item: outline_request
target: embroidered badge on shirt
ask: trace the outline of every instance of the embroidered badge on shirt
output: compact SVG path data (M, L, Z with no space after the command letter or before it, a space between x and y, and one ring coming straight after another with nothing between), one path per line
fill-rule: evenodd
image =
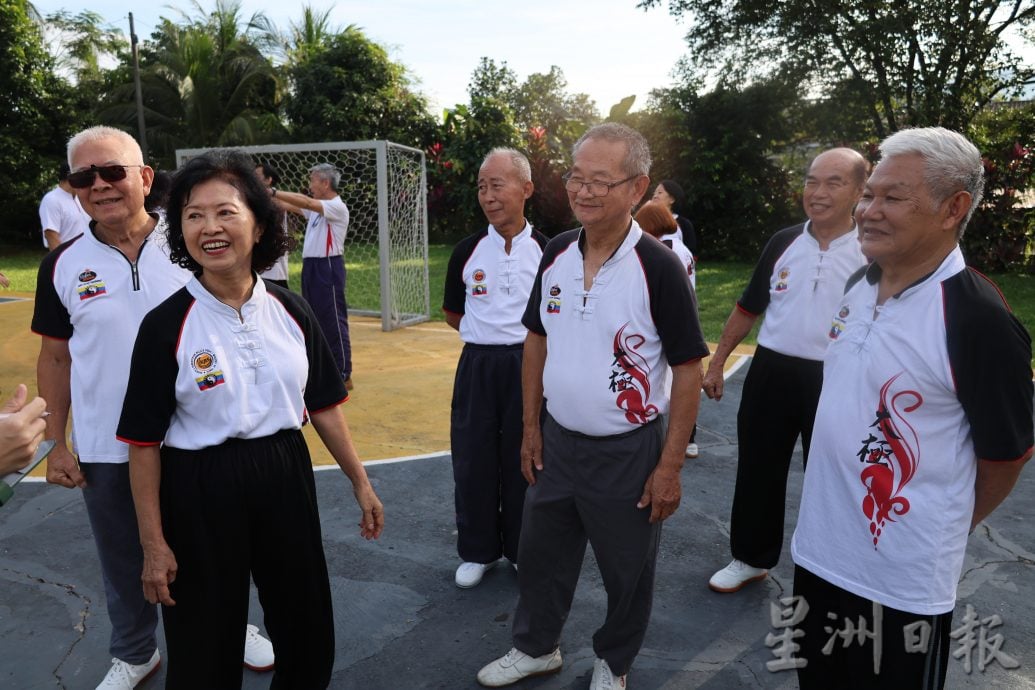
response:
M225 382L223 371L215 369L217 363L215 354L211 350L203 349L194 353L191 358L191 366L195 372L202 375L195 378L196 383L201 391L209 390Z
M81 301L86 300L101 295L106 294L106 287L103 280L99 280L96 272L86 267L78 276L78 282L77 293Z
M843 305L840 310L834 318L828 336L832 340L836 340L845 329L847 319L850 313L849 305Z
M472 287L472 296L482 296L487 294L487 286L483 284L477 284Z
M787 279L789 276L790 271L786 268L781 268L778 274L778 281L775 287L775 291L778 292L786 291L788 288Z
M484 270L480 269L476 269L473 274L472 277L475 282L478 283L485 281L486 277Z

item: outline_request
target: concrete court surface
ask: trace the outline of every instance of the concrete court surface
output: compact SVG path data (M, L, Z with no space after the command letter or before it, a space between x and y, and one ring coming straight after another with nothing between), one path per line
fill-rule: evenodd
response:
M363 542L355 526L358 516L346 478L334 468L316 473L335 607L337 653L333 688L474 688L477 668L510 648L509 632L516 596L516 574L502 563L476 589L459 591L451 581L457 564L449 454L432 452L448 448L448 405L459 339L442 324L427 324L383 335L374 321L355 319L357 388L346 410L363 458L420 457L402 462L368 463L368 470L386 507L387 528L379 542ZM765 664L777 660L765 639L781 631L770 624L771 607L790 592L792 569L788 548L769 579L734 595L713 594L705 584L712 571L728 562L728 516L736 465L735 415L745 368L731 375L723 402L702 401L699 437L702 453L683 470L684 504L664 527L653 616L644 647L629 676L630 688L796 688L794 671L770 672ZM12 503L0 508L0 688L92 688L108 669L108 620L95 552L80 493L38 483L22 483ZM1035 476L1029 468L1006 503L971 538L953 629L961 626L969 604L978 618L967 674L965 647L954 642L948 688L1035 688L1035 577ZM590 550L561 645L566 664L557 676L525 681L514 688L587 688L594 658L590 637L603 618L606 600ZM31 301L0 305L0 386L7 392L16 380L32 380L38 339L27 331ZM795 460L789 484L787 537L789 541L802 481L800 457ZM245 671L244 688L267 688L270 676ZM140 688L162 688L163 669ZM261 625L261 613L253 594L252 621ZM328 462L314 444L315 462ZM1008 670L1006 654L1021 665Z

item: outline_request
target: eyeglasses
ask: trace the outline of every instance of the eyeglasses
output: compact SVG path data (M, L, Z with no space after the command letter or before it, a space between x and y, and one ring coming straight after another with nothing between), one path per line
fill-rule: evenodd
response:
M574 179L570 172L562 176L565 188L570 194L578 194L585 186L593 197L601 197L605 196L615 187L635 179L641 176L637 174L616 182L590 182Z
M91 165L89 169L75 172L68 175L66 179L72 188L82 189L90 187L94 182L98 174L104 182L111 183L123 180L127 177L127 168L141 168L145 166L141 165L113 165L101 166Z

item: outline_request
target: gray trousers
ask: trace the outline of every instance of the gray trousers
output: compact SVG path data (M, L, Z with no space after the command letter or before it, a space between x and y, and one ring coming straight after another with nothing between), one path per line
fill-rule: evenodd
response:
M659 461L666 429L663 419L619 436L590 437L565 429L546 413L542 424L544 468L526 494L519 551L519 598L513 625L514 647L527 654L540 657L558 647L562 629L569 612L585 554L587 541L592 545L608 598L607 614L603 624L593 635L593 648L597 657L605 660L616 675L627 674L643 642L651 611L657 554L660 541L661 523L649 524L650 508L636 508L646 480Z
M144 597L141 580L143 557L129 479L129 463L84 463L79 464L88 484L82 491L100 561L109 617L111 625L110 655L131 664L142 664L149 661L158 645L155 635L158 619L157 606L148 603Z

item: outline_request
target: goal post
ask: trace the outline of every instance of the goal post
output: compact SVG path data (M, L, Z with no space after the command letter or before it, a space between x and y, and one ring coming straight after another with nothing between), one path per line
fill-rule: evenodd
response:
M364 141L232 147L251 155L257 163L266 162L276 168L281 178L278 186L286 191L306 193L309 185L309 170L317 164L330 163L342 173L338 191L349 210L350 217L344 252L347 274L346 298L350 314L380 316L383 330L388 331L430 320L430 296L428 262L427 186L425 156L421 150L385 141ZM182 166L187 160L212 149L196 148L176 150L177 165ZM288 214L290 228L298 237L305 228L305 220L295 214Z

